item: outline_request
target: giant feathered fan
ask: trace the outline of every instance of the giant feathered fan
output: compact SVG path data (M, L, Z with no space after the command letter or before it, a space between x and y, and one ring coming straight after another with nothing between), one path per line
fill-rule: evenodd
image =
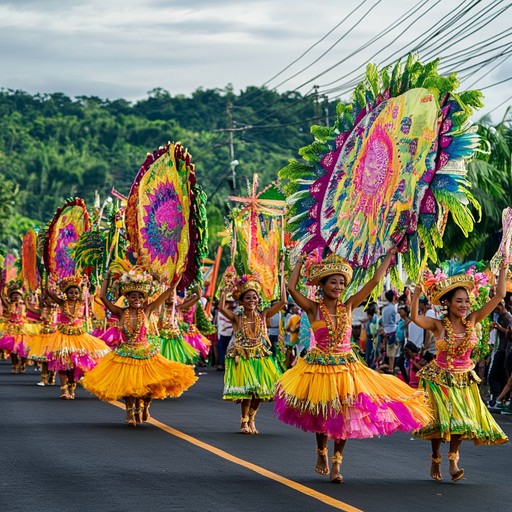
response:
M179 143L171 143L149 155L141 167L131 188L125 214L127 233L130 244L137 257L137 264L147 267L162 280L169 282L177 277L182 276L178 289L182 290L188 287L192 281L198 278L202 258L206 256L207 240L207 233L205 203L205 194L196 183L194 168L190 155Z
M48 274L58 279L74 275L76 272L75 262L73 256L73 250L75 245L82 234L90 229L89 218L85 203L81 198L73 198L67 200L63 207L58 209L47 230L44 244L43 257L45 268Z
M357 288L372 270L379 259L396 245L403 256L404 268L413 279L418 278L419 270L427 258L436 260L436 248L442 246L442 237L448 213L450 213L465 235L472 230L474 219L469 206L473 206L479 213L479 205L469 190L470 185L466 179L465 161L472 156L479 143L476 131L468 120L474 108L482 106L479 91L456 93L459 83L455 74L440 76L437 72L438 60L424 64L411 54L405 64L398 63L391 71L387 68L379 72L374 65L368 65L365 79L354 91L351 104L338 104L337 118L333 127L312 126L315 142L299 151L305 162L292 161L279 172L280 184L287 196L288 208L287 228L297 242L296 250L308 252L318 248L339 255L357 267L352 286Z

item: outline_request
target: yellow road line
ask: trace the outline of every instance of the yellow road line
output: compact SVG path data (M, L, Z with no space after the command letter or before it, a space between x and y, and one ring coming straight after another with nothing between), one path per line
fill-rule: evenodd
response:
M193 437L179 431L151 417L148 422L168 433L216 455L224 459L241 466L265 477L275 481L337 509L346 512L363 512L362 510L328 496L273 472L232 455L231 454L199 440ZM115 401L110 402L110 403L124 410L125 406L121 402Z

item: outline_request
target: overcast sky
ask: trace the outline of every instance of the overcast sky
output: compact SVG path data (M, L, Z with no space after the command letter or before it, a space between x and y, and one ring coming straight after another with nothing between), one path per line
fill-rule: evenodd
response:
M281 92L297 89L305 95L314 84L331 98L348 99L347 82L358 77L367 62L384 63L408 51L433 27L440 28L456 8L475 6L459 22L451 21L448 28L419 55L426 60L436 56L447 58L443 71L460 71L461 76L475 73L463 80L462 88L484 88L486 106L475 118L489 111L497 122L511 102L512 81L492 86L512 76L512 59L507 58L512 49L511 21L512 8L504 11L494 19L489 19L512 3L499 0L349 0L51 0L0 0L0 87L36 93L62 92L70 96L97 96L107 99L125 98L132 101L147 97L147 92L159 86L173 94L189 95L198 88L224 88L231 83L236 93L250 85L275 87ZM410 10L409 19L364 50L359 49ZM481 69L459 70L504 52L503 56L490 62ZM472 49L475 55L466 64L456 63ZM290 69L270 80L291 64ZM293 64L309 47L306 55ZM507 29L497 40L491 39ZM368 15L358 23L368 10Z

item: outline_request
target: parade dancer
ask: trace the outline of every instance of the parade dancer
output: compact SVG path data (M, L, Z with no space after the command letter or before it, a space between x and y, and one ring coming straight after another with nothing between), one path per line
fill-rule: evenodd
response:
M282 273L280 299L271 306L260 313L258 309L260 301L261 286L256 276L252 275L244 275L236 282L236 287L233 291L233 297L239 302L242 312L237 314L226 306L226 290L222 292L219 310L232 324L234 336L227 350L225 361L225 369L223 399L241 404L240 432L244 434L259 434L255 422L255 417L261 401L272 401L274 385L281 373L272 356L271 345L266 328L266 320L276 314L284 305L286 301L286 292Z
M12 366L11 373L24 373L26 369L26 363L28 351L28 342L25 325L26 321L26 308L23 299L23 292L20 284L16 282L11 282L7 288L7 298L3 287L0 291L0 295L3 307L8 316L8 320L4 322L3 336L0 339L0 350L6 350L10 355Z
M458 465L461 444L462 440L472 440L475 445L485 444L493 445L507 442L507 437L488 411L480 395L478 385L480 381L474 370L474 363L471 358L471 353L478 343L476 325L489 315L506 294L506 283L507 267L505 263L500 270L495 295L479 309L472 311L470 297L475 291L475 277L470 270L449 276L440 269L434 274L430 273L425 274L423 282L415 287L411 305L411 320L419 326L432 332L436 341L437 353L435 359L417 373L419 380L419 387L427 392L434 414L433 420L414 434L419 437L431 441L432 450L430 474L433 480L442 481L441 466L442 457L440 449L442 441L449 443L449 473L452 481L460 480L465 473ZM418 314L419 299L424 289L431 304L442 305L445 314L441 320Z
M340 470L346 440L353 438L369 438L374 436L389 435L399 430L408 432L427 424L431 416L423 393L414 390L394 376L375 372L362 363L354 353L351 344L351 319L353 310L363 302L384 276L394 254L392 250L384 259L371 279L357 292L343 302L342 296L352 277L352 268L343 260L333 255L321 261L316 257L310 256L306 269L308 284L319 286L324 297L318 302L309 299L298 290L298 283L304 258L299 259L292 272L289 282L289 292L297 305L306 313L315 337L315 345L293 368L285 372L276 385L275 414L283 422L316 434L317 448L317 461L315 471L322 475L330 475L330 482L341 483L343 479ZM334 440L334 457L329 471L327 440Z
M57 308L55 303L45 293L41 298L40 308L35 308L27 304L27 309L38 315L40 319L40 327L39 334L30 337L30 347L28 355L28 359L36 363L41 365L41 379L38 385L41 386L54 385L56 372L54 370L49 372L48 365L47 352L48 348L51 344L52 336L57 332Z
M110 350L103 341L87 333L85 324L86 316L86 303L82 298L81 287L83 283L83 276L76 275L63 278L59 281L58 285L65 298L60 297L53 291L47 288L46 293L60 308L57 331L49 338L50 342L46 350L49 371L58 371L62 391L60 398L68 400L74 400L77 380L81 378L84 372L92 369L102 357L106 355Z
M148 340L149 318L174 291L177 282L148 304L147 300L154 278L143 268L134 268L120 277L121 292L128 300L128 307L124 308L114 305L107 297L107 291L110 275L108 271L102 285L100 297L105 305L119 320L119 326L122 342L91 371L86 374L81 382L84 388L97 395L100 399L108 401L123 399L126 407L125 423L130 426L134 426L150 418L149 410L151 402L154 398L178 397L197 380L192 368L186 365L168 360L159 353L159 345Z

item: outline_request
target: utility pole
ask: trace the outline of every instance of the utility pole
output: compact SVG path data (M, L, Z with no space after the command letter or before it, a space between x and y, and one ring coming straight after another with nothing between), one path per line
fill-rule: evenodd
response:
M319 106L318 97L318 91L319 87L318 85L314 85L313 87L314 91L314 95L315 113L315 117L317 120L320 116Z
M234 129L233 124L233 119L232 115L233 105L230 101L227 105L228 129L229 145L230 157L231 177L232 185L232 189L235 193L237 187L236 180L236 173L235 169L239 162L234 157L234 148L233 133Z

